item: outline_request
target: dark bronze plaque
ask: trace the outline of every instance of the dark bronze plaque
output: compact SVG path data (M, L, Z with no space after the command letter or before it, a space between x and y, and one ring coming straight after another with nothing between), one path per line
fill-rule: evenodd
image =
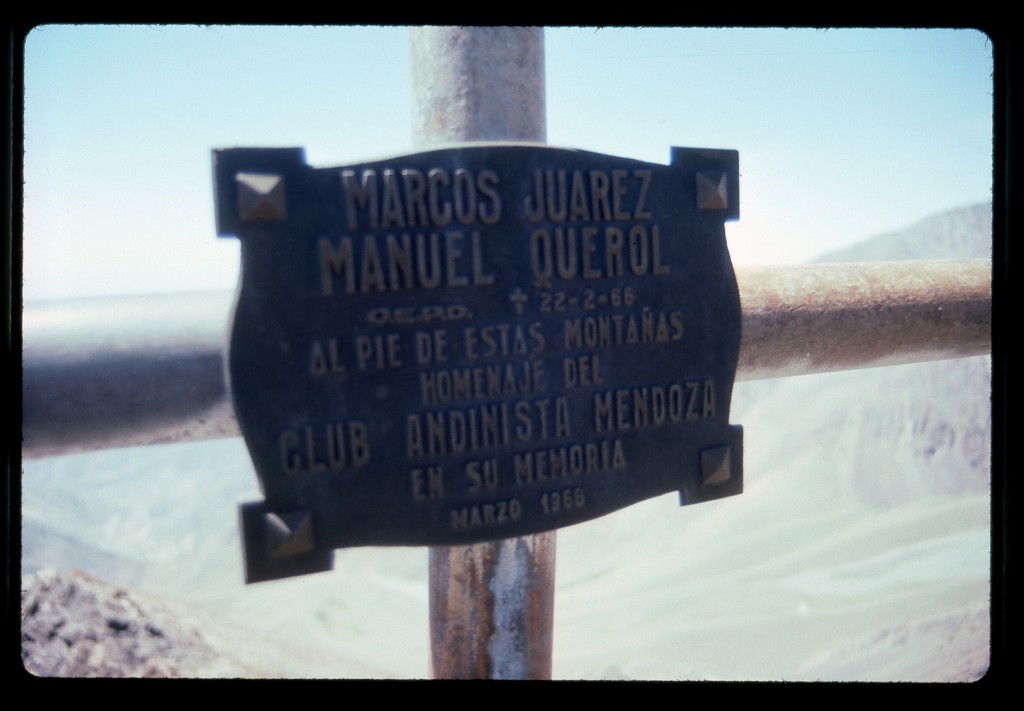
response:
M227 149L214 152L218 233L242 239L242 274L231 331L229 366L233 403L266 499L241 506L248 582L330 569L334 549L347 546L463 544L554 529L596 517L675 489L684 505L736 494L742 490L742 429L727 422L740 342L740 304L722 222L738 217L738 154L734 151L673 148L669 166L586 152L518 144L475 144L335 168L310 168L301 149Z

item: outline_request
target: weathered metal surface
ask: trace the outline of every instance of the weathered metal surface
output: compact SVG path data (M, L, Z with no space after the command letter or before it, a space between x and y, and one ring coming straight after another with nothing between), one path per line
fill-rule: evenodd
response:
M466 546L432 547L430 553L431 676L437 678L548 679L551 675L551 654L555 564L555 533L540 534Z
M225 343L232 296L230 292L150 296L113 297L26 304L23 313L23 455L30 458L96 450L240 436L225 380Z
M34 458L108 449L240 436L225 384L224 342L233 294L219 293L121 297L25 305L24 315L23 457ZM751 380L984 355L991 352L992 263L987 260L829 264L736 268L742 306L742 339L736 380ZM869 290L863 275L871 273Z
M542 28L489 28L423 27L410 29L412 121L413 144L419 149L448 143L483 140L519 140L543 143L547 140L544 77L544 33ZM525 557L501 576L504 587L531 591L530 606L503 606L499 616L487 589L473 583L495 576L494 561L505 551L503 541L480 543L467 548L431 547L429 577L431 648L431 674L434 678L471 677L487 678L496 669L517 668L519 678L550 679L551 669L556 531L546 531L514 539ZM460 574L464 566L439 565L450 560L463 561L469 554L489 561L469 580ZM469 611L481 622L500 616L506 623L468 629ZM467 611L466 604L487 599L492 605ZM445 638L445 630L464 629L461 635ZM529 628L530 638L515 633L516 628ZM492 652L502 658L492 662ZM473 662L488 660L481 666Z
M963 357L991 352L992 266L988 259L957 262L925 261L745 268L737 271L743 309L743 335L737 379L747 380Z
M736 152L675 148L668 166L579 151L520 144L474 144L338 168L311 169L296 150L234 149L215 152L218 230L242 239L242 281L235 310L229 360L232 398L266 498L242 508L249 581L311 571L330 564L330 549L355 545L465 544L544 531L590 519L674 489L688 505L742 491L742 429L727 422L740 338L739 298L726 246L723 221L738 215L738 165Z
M422 27L410 29L410 57L412 92L412 124L414 145L419 149L469 141L529 141L543 143L546 139L546 124L543 29L538 27Z

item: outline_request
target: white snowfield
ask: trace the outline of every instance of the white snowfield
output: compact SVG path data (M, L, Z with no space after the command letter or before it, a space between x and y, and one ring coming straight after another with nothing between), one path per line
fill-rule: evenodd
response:
M553 665L556 679L975 681L989 665L991 372L990 358L978 358L736 384L730 419L745 431L745 492L737 497L683 508L673 493L596 520L559 531ZM285 640L361 661L359 668L337 668L337 676L363 676L373 668L383 677L422 678L428 675L427 552L421 548L338 550L334 572L244 587L236 503L260 497L257 482L241 439L94 453L25 462L23 484L23 572L49 567L82 569L99 577L192 601ZM990 214L986 205L938 217L957 244L990 245Z

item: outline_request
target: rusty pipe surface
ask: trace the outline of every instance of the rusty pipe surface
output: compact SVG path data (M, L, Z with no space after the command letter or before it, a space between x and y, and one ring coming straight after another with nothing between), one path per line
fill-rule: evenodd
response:
M551 667L556 533L552 531L516 538L457 547L431 547L429 570L430 607L431 677L439 678L551 679ZM420 149L461 142L500 140L546 142L546 121L543 29L535 27L432 27L410 29L410 48L414 144Z
M742 334L737 380L750 380L964 357L991 353L992 265L988 260L830 264L736 269L742 312Z
M232 299L231 292L91 299L26 305L23 314L23 456L31 458L97 450L240 436L225 384L224 345ZM991 352L992 263L987 260L894 262L737 268L742 308L742 335L737 380L751 380L983 355Z
M430 640L431 648L430 673L433 678L460 679L551 679L552 624L554 608L555 534L549 533L464 546L432 547L430 553Z

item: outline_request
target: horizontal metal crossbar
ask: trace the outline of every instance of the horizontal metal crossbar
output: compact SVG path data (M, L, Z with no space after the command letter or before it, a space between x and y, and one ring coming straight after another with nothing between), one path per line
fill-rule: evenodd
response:
M26 305L23 317L23 457L32 458L96 450L240 436L226 387L225 346L233 294L217 293L104 298ZM737 268L742 307L742 340L736 380L751 380L982 355L991 352L992 264L987 260L927 261Z

